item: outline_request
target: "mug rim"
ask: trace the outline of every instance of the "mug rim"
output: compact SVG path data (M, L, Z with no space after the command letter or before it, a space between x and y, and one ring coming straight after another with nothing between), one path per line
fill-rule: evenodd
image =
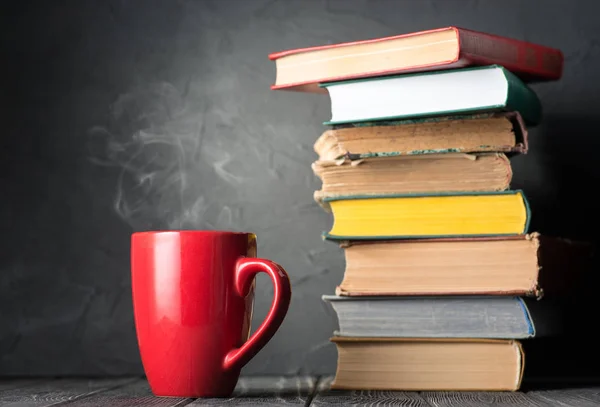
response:
M244 232L221 230L205 230L183 229L178 229L168 230L153 230L132 232L131 236L142 235L148 235L171 234L200 234L223 235L256 235L252 232Z

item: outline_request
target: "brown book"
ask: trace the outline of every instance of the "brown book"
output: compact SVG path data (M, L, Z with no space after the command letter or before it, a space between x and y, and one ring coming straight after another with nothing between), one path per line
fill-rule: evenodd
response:
M337 125L326 131L315 141L314 148L320 160L334 160L344 156L354 159L380 155L400 155L442 152L484 152L527 153L528 145L528 133L520 114L516 112L506 112L504 113L487 113L465 116L447 116L416 120L388 121Z
M589 267L593 253L592 246L584 243L532 233L522 235L474 238L389 240L385 241L348 241L341 244L344 249L346 266L342 283L336 288L336 294L342 296L397 295L487 295L560 296L568 292L578 279Z
M371 195L451 192L500 191L508 189L513 175L510 162L504 153L480 153L476 154L448 153L439 154L411 155L367 158L359 160L344 159L333 161L317 161L312 164L313 173L322 180L322 189L315 192L314 197L317 202L322 202L323 198L357 195Z
M335 337L330 340L336 344L338 355L336 374L331 389L366 390L425 391L515 391L520 388L524 369L524 353L519 341L511 340L388 338L363 338Z

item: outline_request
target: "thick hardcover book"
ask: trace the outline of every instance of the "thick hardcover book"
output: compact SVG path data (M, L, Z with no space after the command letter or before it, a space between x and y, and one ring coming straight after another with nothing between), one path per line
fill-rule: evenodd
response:
M465 115L439 116L426 118L384 121L356 122L334 125L323 133L314 144L314 150L318 155L320 160L333 160L341 158L356 160L364 158L403 155L420 155L442 153L503 152L509 156L528 153L528 132L519 112L496 112Z
M413 239L378 241L360 241L352 240L339 242L345 253L345 268L343 280L336 289L336 294L344 296L407 296L440 295L506 295L529 296L540 298L558 298L574 291L589 271L593 270L594 247L589 243L535 233L510 236L470 238L428 239Z
M276 79L271 88L313 92L323 92L316 84L323 82L433 70L445 70L470 66L499 64L504 66L526 81L541 81L556 80L561 77L563 68L563 55L560 50L516 39L451 26L441 28L381 38L289 50L270 54L269 59L274 60L276 65Z
M332 210L334 220L332 228L323 237L330 240L377 240L446 237L466 237L512 235L527 233L530 221L530 211L528 201L520 189L494 192L416 194L369 196L351 196L326 198L322 201Z
M519 389L524 372L525 356L520 342L515 340L485 339L374 338L334 337L330 340L337 346L338 359L335 378L331 385L331 389L410 391L514 391Z
M502 191L509 188L512 177L512 169L508 157L502 153L479 153L475 154L453 153L439 153L441 154L408 155L381 157L370 157L359 160L343 159L312 162L313 173L322 181L322 188L314 193L314 199L321 204L323 199L340 196L422 193L434 193L438 191L455 192Z
M537 125L542 117L542 107L538 96L532 89L504 67L496 65L393 76L370 78L320 84L329 92L331 107L331 118L327 125L343 123L399 119L412 119L424 117L503 111L518 111L527 125Z
M446 338L524 339L536 337L552 336L562 332L561 306L553 300L539 300L527 297L497 296L429 296L353 297L324 295L323 300L332 306L338 318L339 330L335 332L335 336L362 337Z

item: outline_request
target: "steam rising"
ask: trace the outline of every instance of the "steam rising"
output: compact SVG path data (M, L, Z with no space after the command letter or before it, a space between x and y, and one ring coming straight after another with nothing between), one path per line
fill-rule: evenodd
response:
M217 226L207 220L216 219L219 227L231 227L234 215L231 206L211 204L205 194L218 187L223 197L223 189L236 187L245 179L239 174L228 169L233 160L231 154L222 146L223 140L214 135L206 141L205 117L207 108L200 103L195 105L186 98L186 91L181 91L172 84L161 82L138 88L118 97L111 107L107 126L91 128L90 136L91 159L97 164L119 168L119 174L114 196L114 208L117 214L135 229L180 229L193 228L212 229Z

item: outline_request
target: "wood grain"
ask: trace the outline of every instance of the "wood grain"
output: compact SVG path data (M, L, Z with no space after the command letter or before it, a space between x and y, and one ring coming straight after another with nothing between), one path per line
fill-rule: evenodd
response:
M559 406L579 407L596 406L596 407L600 405L600 387L593 388L576 388L556 390L532 391L526 394L532 399L538 400L546 405Z
M124 385L133 380L130 378L126 379L63 379L48 381L42 380L32 385L5 390L0 393L0 406L13 406L26 407L51 406L74 400L101 392L105 390Z
M327 377L320 380L317 386L317 394L309 406L370 406L374 407L385 406L426 407L431 407L417 392L383 391L357 391L331 390L330 385L334 377Z
M117 407L124 406L140 406L167 407L182 406L190 403L194 399L187 398L155 397L152 393L147 380L143 379L139 379L129 384L97 393L87 397L82 398L65 404L69 407L77 407L110 406Z
M466 407L488 405L492 405L495 407L534 407L547 406L547 403L542 403L538 400L531 399L527 394L519 392L420 392L421 397L427 401L431 407Z
M241 377L231 398L212 398L197 399L188 406L203 406L270 406L274 407L288 404L295 405L305 405L309 402L316 385L316 378L310 377Z
M410 392L388 391L343 391L329 389L334 378L329 376L318 380L313 377L241 377L231 398L207 398L203 399L156 397L152 394L146 380L137 378L120 379L4 380L0 380L0 407L9 406L29 407L65 405L71 407L112 406L118 407L142 405L155 407L194 406L278 406L286 405L343 406L464 407L487 405L513 407L536 407L540 406L575 407L600 406L600 386L572 387L550 390L534 390L526 392Z

